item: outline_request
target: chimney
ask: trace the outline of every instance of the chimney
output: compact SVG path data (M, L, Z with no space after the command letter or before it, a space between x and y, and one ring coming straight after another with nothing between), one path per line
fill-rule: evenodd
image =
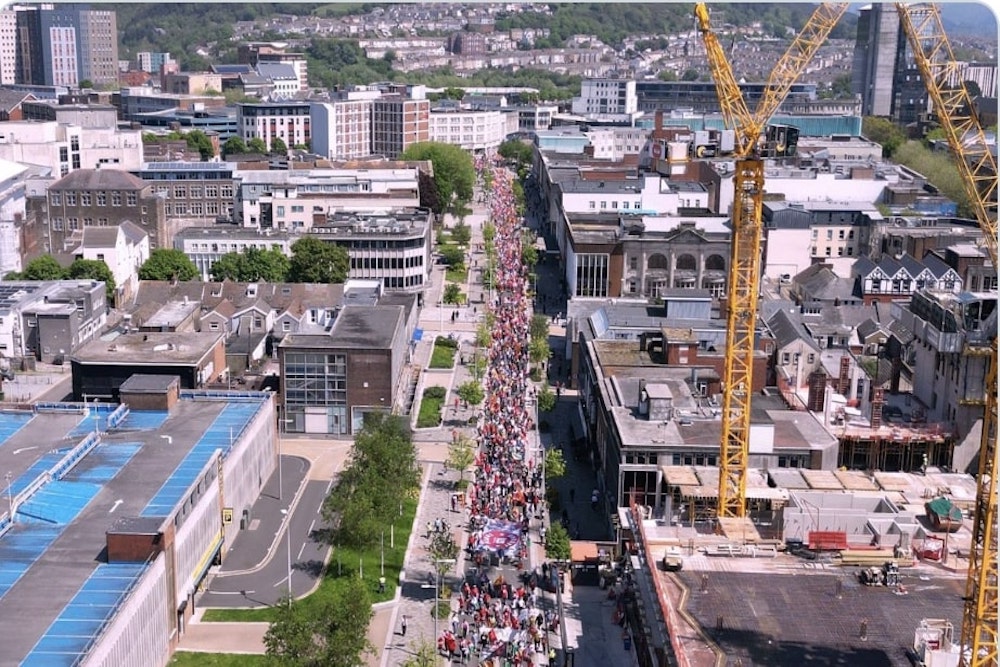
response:
M820 370L815 370L808 377L807 409L814 412L822 412L824 409L827 386L826 379L826 374Z
M850 363L850 357L846 354L841 357L840 362L838 382L838 393L845 396L850 386L850 379L849 375Z

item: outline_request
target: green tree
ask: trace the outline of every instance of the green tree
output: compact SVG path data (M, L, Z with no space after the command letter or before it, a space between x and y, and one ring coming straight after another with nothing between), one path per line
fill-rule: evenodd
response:
M906 136L902 129L890 120L885 118L871 116L867 116L862 119L862 134L870 140L882 145L883 157L892 157L898 147L906 141Z
M458 388L457 393L460 398L466 403L473 406L477 406L482 403L485 397L484 391L482 385L478 382L470 380L461 384Z
M258 137L252 137L246 144L247 152L259 154L267 154L268 150L264 141Z
M173 280L184 281L196 280L200 277L200 273L192 261L180 250L174 249L159 248L152 251L149 258L141 267L138 274L139 280L148 280L169 281Z
M546 535L545 551L548 559L556 561L569 561L571 554L569 535L561 523L553 522L550 527Z
M490 222L488 222L483 225L482 230L484 241L488 244L492 244L495 238L496 234L496 227Z
M672 70L662 70L657 74L657 78L662 81L668 82L672 82L677 81L678 78L676 72Z
M457 305L463 302L463 295L459 286L454 283L449 283L444 286L443 299L443 303Z
M552 353L547 338L532 338L529 343L529 357L532 363L538 364L547 361L552 355Z
M454 242L462 246L467 246L471 239L471 228L462 221L458 221L451 229L451 237Z
M38 257L29 262L19 276L19 279L26 280L56 280L63 279L66 275L66 271L53 256L46 254Z
M237 282L284 282L288 276L290 264L289 258L278 248L264 249L253 247L248 247L241 253L231 252L224 255L212 265L211 270L213 280L220 281L228 279Z
M189 148L198 151L203 161L212 158L215 154L213 142L202 130L194 130L185 134L184 138Z
M552 479L564 476L566 473L566 465L562 450L557 448L546 449L544 464L545 466L545 475L547 479Z
M458 556L460 547L455 541L454 536L450 531L436 532L432 537L427 550L434 561L434 566L439 577L444 575L453 567Z
M460 480L464 480L464 473L471 466L475 459L475 449L472 440L468 437L460 434L449 443L448 450L448 456L445 462L447 468L460 472Z
M224 155L233 155L247 153L247 148L246 143L238 136L232 136L224 143L222 150Z
M66 269L66 277L74 279L87 279L103 281L105 283L108 302L114 304L116 286L114 277L110 269L103 260L97 260L77 259Z
M346 250L334 244L315 238L306 236L296 241L291 246L292 254L288 276L289 282L304 283L315 283L338 284L343 283L347 277L350 265L350 260Z
M539 411L544 412L551 412L555 407L557 399L555 394L546 382L539 391L537 395L538 407Z
M433 179L437 187L437 191L440 201L436 202L438 208L432 209L434 213L454 212L456 208L464 206L472 199L475 176L474 166L470 154L457 146L438 142L421 142L410 145L399 158L406 161L417 160L429 160L433 166Z
M370 413L366 418L362 429L356 434L349 461L340 475L338 483L325 500L322 509L323 519L338 527L330 539L344 545L361 548L375 543L387 525L397 518L400 504L419 490L420 472L411 435L406 422L398 416L381 413Z
M491 343L492 337L492 328L485 320L477 325L475 341L476 348L488 348ZM489 313L487 313L487 320L489 316Z
M466 93L464 89L456 87L447 87L442 93L445 98L448 99L460 101L464 98Z
M356 667L363 664L363 655L374 651L367 639L367 630L373 616L371 597L367 587L360 578L346 577L335 581L331 587L331 595L319 602L319 608L287 603L278 605L278 617L269 627L264 638L266 654L279 665L290 667Z
M697 69L691 68L687 68L683 73L681 77L683 81L694 81L698 80L700 75Z
M271 153L278 155L286 155L288 151L286 144L280 137L276 136L272 139L271 146Z
M465 251L460 247L453 245L448 245L441 248L440 253L442 259L446 265L456 270L464 264L465 256Z
M95 88L93 82L89 79L84 79L79 82L78 86L80 90L91 89Z
M437 667L440 661L440 657L434 645L429 641L424 639L411 642L408 653L412 656L402 663L402 667Z
M538 250L535 245L535 238L532 232L526 230L522 233L521 242L521 258L522 264L530 270L538 263Z
M530 339L547 339L549 335L549 319L544 315L535 314L532 318L530 325Z

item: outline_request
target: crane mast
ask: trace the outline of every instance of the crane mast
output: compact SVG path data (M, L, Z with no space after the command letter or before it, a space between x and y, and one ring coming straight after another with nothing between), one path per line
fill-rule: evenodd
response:
M896 3L897 11L940 124L946 136L968 197L985 238L985 243L993 266L997 268L997 168L995 159L988 148L982 128L973 110L972 101L959 76L958 66L935 5ZM983 667L998 664L998 599L997 472L1000 466L996 444L997 342L995 334L988 348L985 400L972 536L961 632L961 665L968 667Z
M818 7L772 71L768 84L754 114L750 113L725 53L711 29L707 5L698 2L695 12L726 125L735 131L736 137L732 232L727 305L727 345L723 374L722 436L720 446L720 474L717 513L718 518L738 518L746 515L746 492L750 430L750 404L753 391L753 366L761 260L762 212L764 177L764 163L757 153L757 145L768 120L784 99L793 84L846 10L848 3L824 3Z

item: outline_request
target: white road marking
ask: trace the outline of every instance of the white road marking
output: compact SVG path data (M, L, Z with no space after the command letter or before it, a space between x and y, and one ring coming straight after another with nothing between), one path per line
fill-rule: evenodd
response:
M116 500L112 507L109 511L109 513L113 513L117 508L119 505L123 503L123 499L120 499Z

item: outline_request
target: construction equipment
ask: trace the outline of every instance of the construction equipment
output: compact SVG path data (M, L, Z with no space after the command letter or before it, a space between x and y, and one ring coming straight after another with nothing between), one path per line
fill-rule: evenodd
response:
M744 517L746 513L746 489L749 448L753 361L761 260L761 243L764 164L759 154L758 144L768 120L784 99L790 88L846 10L848 3L824 3L818 7L772 71L767 86L754 114L750 113L726 55L710 27L708 8L703 2L695 5L695 12L726 126L735 130L735 151L734 198L732 210L732 233L727 306L727 345L723 381L722 437L720 449L720 475L717 514L719 518Z
M938 120L946 136L968 197L983 233L990 259L997 268L997 167L974 109L972 101L959 76L959 67L943 27L936 5L896 3L897 11ZM979 667L998 664L998 604L997 473L1000 467L996 442L997 342L995 334L988 348L989 352L976 498L973 516L973 530L961 633L961 662L963 666Z

